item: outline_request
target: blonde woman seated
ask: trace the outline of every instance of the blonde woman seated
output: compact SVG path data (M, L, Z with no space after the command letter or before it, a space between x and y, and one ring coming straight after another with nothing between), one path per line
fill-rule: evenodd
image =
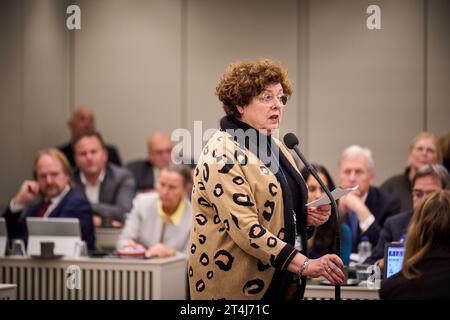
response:
M381 282L380 299L450 299L450 193L447 191L439 191L431 194L415 211L408 231L407 238L406 247L402 271Z
M437 137L432 132L419 132L412 140L409 147L408 164L404 172L393 176L386 180L381 186L381 190L389 193L400 199L401 203L401 208L399 212L403 212L413 208L412 193L412 184L413 178L418 170L423 166L429 164L440 164L442 161L441 153Z
M175 165L171 164L161 170L158 181L156 192L138 194L134 200L132 210L129 214L124 228L118 240L117 247L119 255L128 256L139 255L163 257L175 255L176 252L186 253L191 225L191 205L189 201L185 196L186 190L191 185L191 174L189 168L183 165Z

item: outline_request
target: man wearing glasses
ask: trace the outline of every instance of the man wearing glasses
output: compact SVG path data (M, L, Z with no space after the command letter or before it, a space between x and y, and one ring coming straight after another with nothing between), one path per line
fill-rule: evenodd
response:
M425 199L430 193L443 190L450 190L450 177L445 167L439 164L433 164L421 167L416 173L413 179L413 189L412 194L413 208L417 208ZM383 269L383 260L385 243L397 241L405 240L407 229L413 214L413 209L398 214L387 219L382 230L381 230L378 242L371 255L365 262L371 264L379 260L378 265Z
M162 132L156 132L148 139L147 148L147 159L133 161L127 164L127 168L133 173L136 182L137 192L146 192L155 189L157 182L160 170L164 167L171 163L172 142L167 134Z

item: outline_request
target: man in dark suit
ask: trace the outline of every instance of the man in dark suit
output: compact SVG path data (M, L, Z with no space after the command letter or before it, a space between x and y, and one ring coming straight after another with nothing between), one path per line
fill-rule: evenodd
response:
M146 192L155 189L157 180L160 170L171 162L172 143L168 135L162 132L157 132L148 139L147 146L147 159L143 160L138 160L127 163L127 168L132 172L135 179L138 192Z
M414 210L416 208L425 200L426 196L433 192L450 189L450 178L446 168L438 164L432 165L425 165L418 170L413 178L412 198ZM384 249L386 243L406 240L407 230L413 214L413 209L401 213L393 216L387 219L380 233L380 236L377 244L372 252L372 254L365 262L371 264L378 261L380 268L384 267L383 263Z
M63 154L58 149L48 149L38 152L36 158L34 168L34 176L35 180L28 180L24 181L19 190L6 209L4 215L7 225L9 239L20 238L27 242L28 235L26 223L26 217L62 217L78 218L80 222L82 240L86 241L89 250L95 250L95 237L92 216L92 209L86 198L80 193L72 189L70 185L71 177L71 171L69 163Z
M69 161L72 168L76 167L75 166L74 153L72 144L73 142L72 140L83 131L96 131L95 119L93 111L88 107L77 107L74 111L70 119L68 120L67 124L71 132L71 141L63 145L58 147L62 151ZM119 166L122 165L118 150L114 145L104 145L108 153L108 158L109 162L113 163Z
M367 236L373 247L377 244L380 231L386 219L391 216L400 212L400 200L390 195L371 185L374 179L374 161L370 150L357 145L353 145L345 149L342 154L339 169L340 185L345 188L359 186L357 190L341 198L339 204L341 213L345 214L345 219L347 223L352 231L352 252L356 252L358 244L363 236Z
M94 213L94 225L106 227L122 227L124 222L126 213L130 212L135 192L135 182L131 172L125 168L120 167L108 162L108 155L104 145L103 139L99 133L94 131L85 131L75 138L73 143L75 154L75 159L78 170L75 172L73 180L76 188L85 194L92 206Z

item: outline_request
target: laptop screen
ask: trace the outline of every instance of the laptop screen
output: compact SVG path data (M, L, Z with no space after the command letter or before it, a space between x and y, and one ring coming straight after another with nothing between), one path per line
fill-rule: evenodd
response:
M385 243L384 270L384 277L387 278L401 271L402 267L405 248L403 243L396 242L398 243Z
M58 255L72 256L74 253L75 244L81 240L80 224L78 218L39 218L27 217L26 220L29 234L27 251L30 256L40 255L41 251L40 243L49 241L55 243L54 253Z

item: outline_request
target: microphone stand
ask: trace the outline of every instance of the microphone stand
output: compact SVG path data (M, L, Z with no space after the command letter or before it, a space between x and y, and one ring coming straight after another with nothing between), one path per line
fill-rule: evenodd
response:
M334 210L335 214L336 225L337 225L335 232L335 254L340 257L341 254L340 237L340 232L339 213L337 204L333 196L329 190L325 185L322 180L318 175L316 170L314 168L310 163L304 161L307 168L313 176L319 183L322 188L330 200L331 201L331 205ZM340 284L335 284L335 300L341 300L341 288ZM306 160L305 158L301 161Z
M292 147L313 176L319 183L322 188L330 200L335 213L335 218L337 225L335 235L335 254L339 256L341 255L340 240L340 231L339 214L338 207L335 200L333 196L329 190L325 185L322 180L318 175L315 169L306 159L300 151L297 146ZM340 284L335 284L335 300L341 300L341 288Z

